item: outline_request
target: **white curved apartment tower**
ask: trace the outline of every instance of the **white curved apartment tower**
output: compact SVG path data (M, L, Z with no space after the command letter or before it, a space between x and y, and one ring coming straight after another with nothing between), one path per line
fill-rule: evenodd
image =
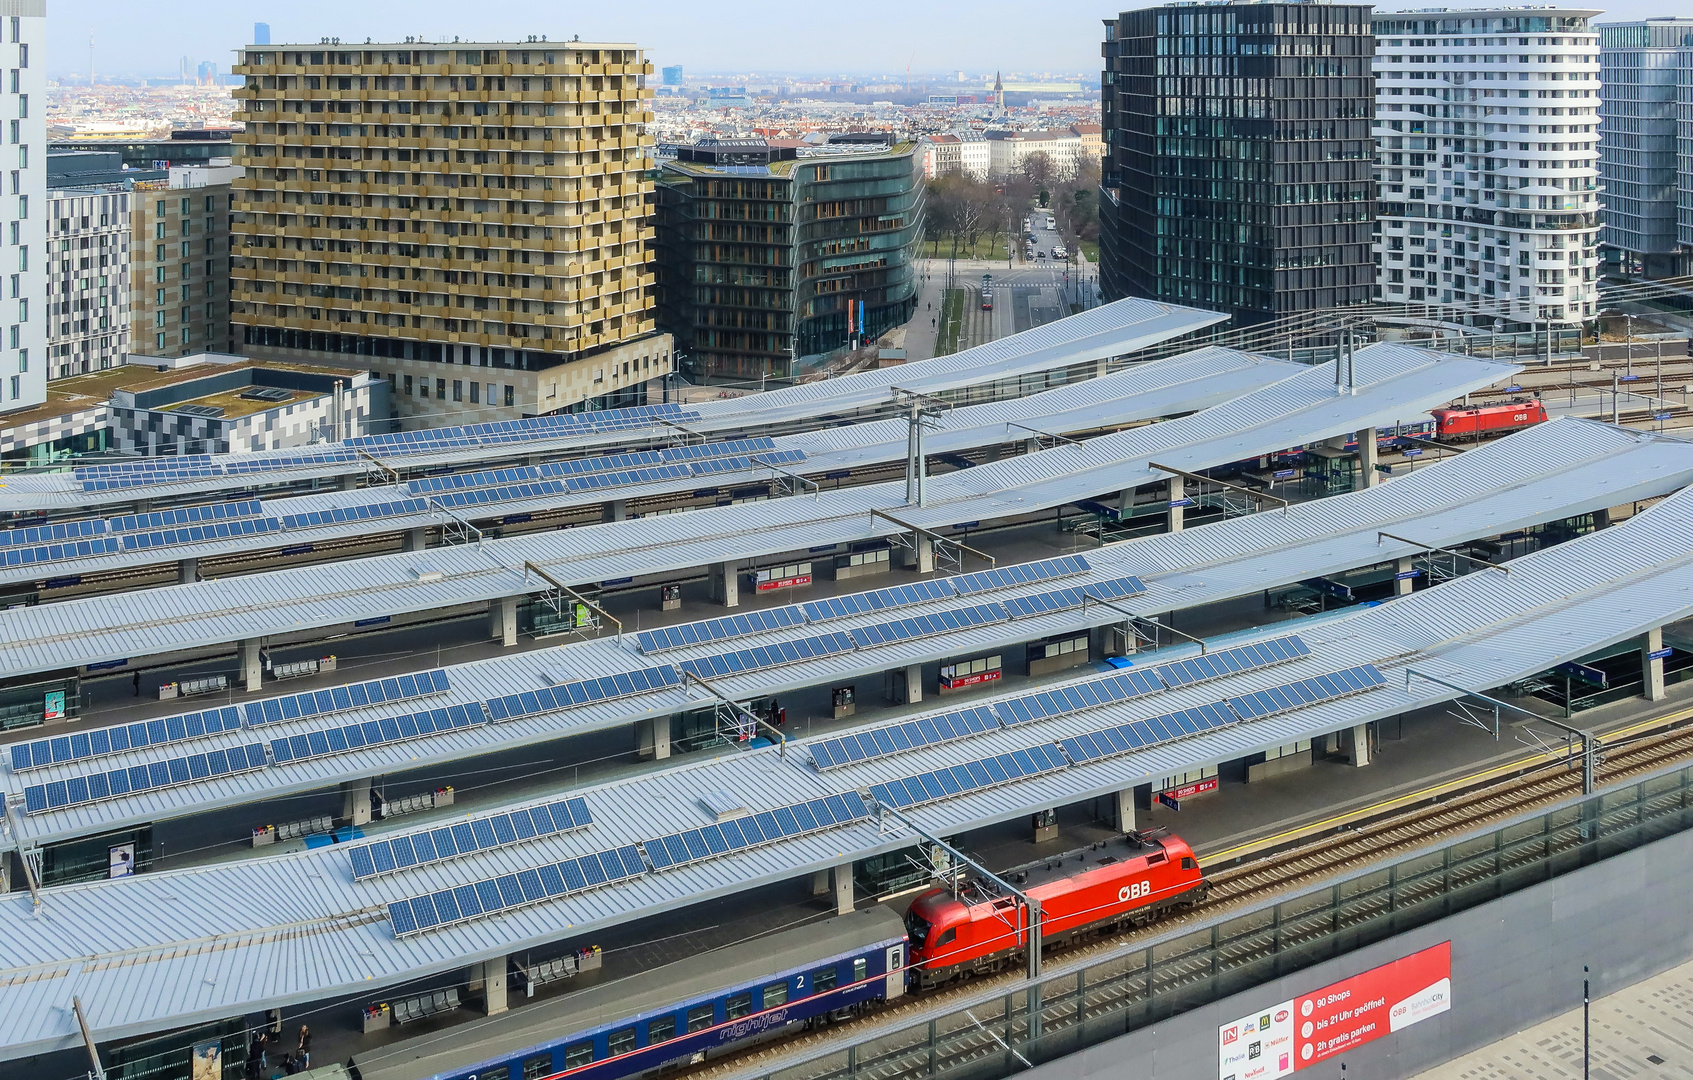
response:
M1375 13L1377 96L1375 126L1379 215L1374 250L1378 268L1376 300L1431 307L1426 315L1440 321L1490 327L1503 318L1507 329L1573 326L1597 315L1598 244L1602 189L1598 181L1599 44L1590 22L1600 11L1554 7L1510 7L1466 10L1440 8Z

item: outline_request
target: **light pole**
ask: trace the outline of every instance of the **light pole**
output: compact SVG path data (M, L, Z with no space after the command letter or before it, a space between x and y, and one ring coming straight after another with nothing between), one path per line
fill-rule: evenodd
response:
M1588 966L1584 964L1583 993L1583 1080L1589 1080L1590 1062L1590 990L1589 970Z

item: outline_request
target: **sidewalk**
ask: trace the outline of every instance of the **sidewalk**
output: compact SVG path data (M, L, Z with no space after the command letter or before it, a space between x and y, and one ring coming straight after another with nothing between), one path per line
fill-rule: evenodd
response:
M1689 1076L1689 1051L1693 1046L1693 1018L1688 1015L1688 1003L1693 1001L1693 964L1684 964L1592 1002L1590 1027L1592 1076L1612 1080L1627 1077ZM1582 1013L1579 1002L1580 984L1573 981L1569 989L1575 1007L1558 1017L1506 1037L1486 1047L1420 1074L1415 1080L1579 1080L1584 1075L1582 1049Z

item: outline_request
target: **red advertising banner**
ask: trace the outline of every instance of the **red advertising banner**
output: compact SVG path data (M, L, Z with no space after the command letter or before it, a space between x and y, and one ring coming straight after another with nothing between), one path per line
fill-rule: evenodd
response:
M1274 1006L1219 1029L1219 1080L1275 1080L1451 1009L1450 941Z
M942 681L950 689L958 689L993 681L997 681L1001 678L1002 672L998 670L992 670L959 676L955 676Z
M762 592L810 585L814 582L811 574L775 579L757 582L755 591Z

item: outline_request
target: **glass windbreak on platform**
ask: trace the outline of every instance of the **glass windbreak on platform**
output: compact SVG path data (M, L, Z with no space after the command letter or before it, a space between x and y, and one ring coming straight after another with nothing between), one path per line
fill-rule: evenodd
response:
M1693 827L1693 767L1684 767L1380 867L1187 933L1116 953L1081 970L1041 981L866 1042L765 1073L760 1080L901 1080L934 1077L998 1080L1349 952Z

